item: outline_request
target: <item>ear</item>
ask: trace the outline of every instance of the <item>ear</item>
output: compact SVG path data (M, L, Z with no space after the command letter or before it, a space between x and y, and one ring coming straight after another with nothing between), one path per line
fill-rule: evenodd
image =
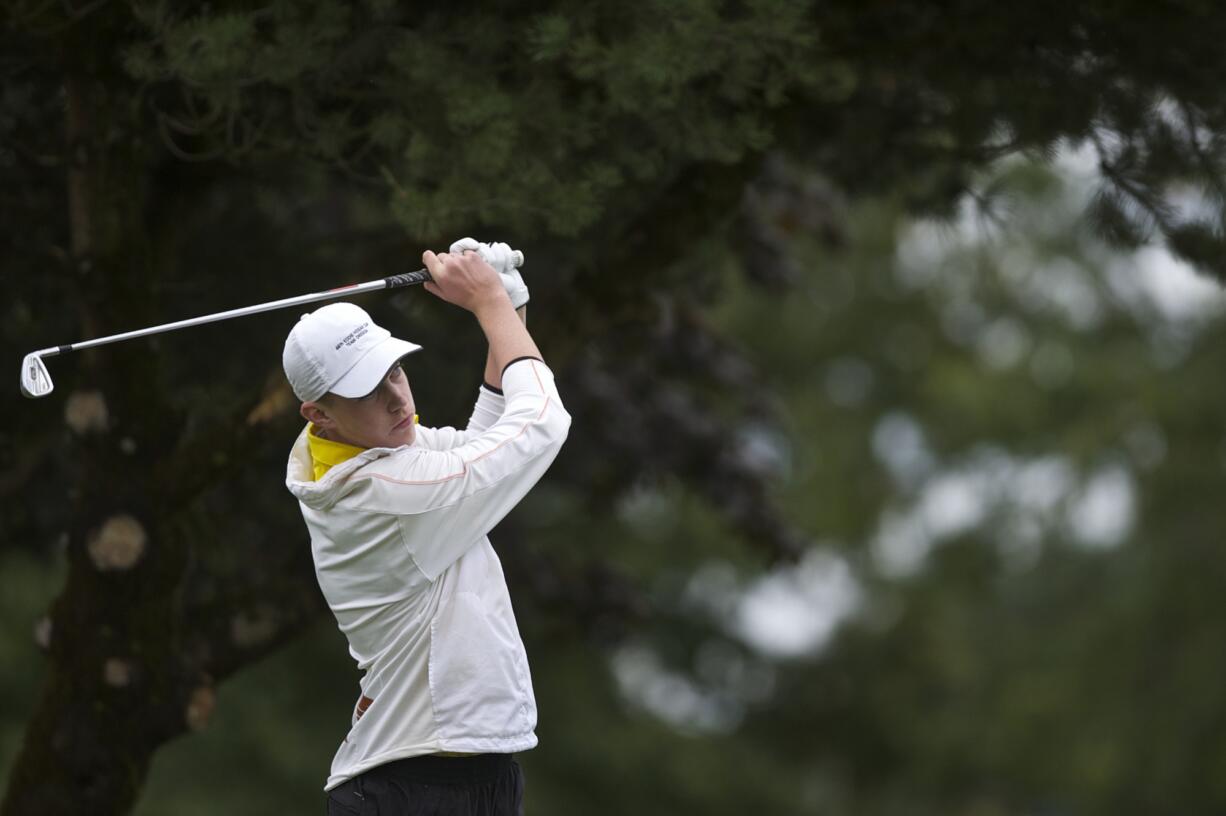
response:
M320 428L327 428L332 426L334 422L322 405L317 402L312 401L302 402L300 409L300 415L305 419Z

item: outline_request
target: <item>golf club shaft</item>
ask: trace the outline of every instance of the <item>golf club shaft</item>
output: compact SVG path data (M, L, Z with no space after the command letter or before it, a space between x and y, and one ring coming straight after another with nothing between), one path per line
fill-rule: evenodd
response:
M324 291L287 298L131 331L123 333L49 348L36 353L40 356L53 356L69 352L204 324L348 295L423 283L432 280L426 268L415 271L366 282L344 286Z

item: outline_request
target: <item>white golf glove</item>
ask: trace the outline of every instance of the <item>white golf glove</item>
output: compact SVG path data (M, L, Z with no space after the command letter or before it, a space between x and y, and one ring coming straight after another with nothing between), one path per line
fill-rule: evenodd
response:
M512 249L508 244L500 242L490 244L479 242L472 238L466 237L453 243L448 250L452 254L462 254L466 251L475 251L498 273L511 300L513 307L518 309L529 301L529 292L518 269L524 260L522 252Z

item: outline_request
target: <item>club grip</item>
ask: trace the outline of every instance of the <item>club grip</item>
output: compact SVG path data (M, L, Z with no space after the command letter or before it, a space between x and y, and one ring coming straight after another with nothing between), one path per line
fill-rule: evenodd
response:
M419 284L432 281L432 278L427 269L423 269L391 276L384 279L386 288L393 288Z

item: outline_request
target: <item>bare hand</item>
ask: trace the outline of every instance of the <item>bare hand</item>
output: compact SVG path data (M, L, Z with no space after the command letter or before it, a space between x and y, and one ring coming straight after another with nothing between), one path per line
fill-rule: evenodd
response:
M423 285L426 290L446 301L476 314L483 309L504 304L511 305L499 275L480 255L474 252L466 252L462 255L447 253L436 254L428 250L421 256L433 280Z

